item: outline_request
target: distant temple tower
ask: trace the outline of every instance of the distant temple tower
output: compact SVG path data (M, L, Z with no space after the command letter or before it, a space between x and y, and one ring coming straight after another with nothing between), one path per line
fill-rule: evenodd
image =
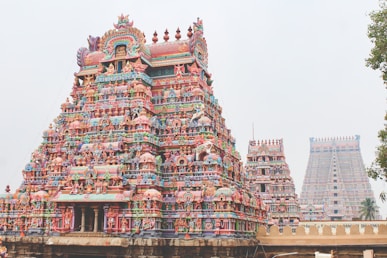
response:
M0 196L0 225L11 225L14 232L22 229L31 234L82 232L104 233L132 237L166 237L170 238L187 237L240 237L253 238L260 224L264 224L266 215L258 196L250 193L243 182L244 170L239 154L235 149L235 141L222 116L222 109L213 93L211 74L208 70L207 46L203 33L203 24L199 19L188 29L187 38L183 40L178 28L173 40L169 40L169 31L165 31L160 43L156 31L150 43L146 44L145 34L134 26L127 16L121 15L113 28L100 37L88 37L89 46L80 48L77 53L77 62L80 68L75 75L70 95L62 105L60 114L43 134L43 141L34 152L22 172L24 180L15 194L8 192Z
M310 138L310 155L300 198L302 213L302 220L351 220L359 217L361 202L368 198L374 200L374 196L363 162L360 150L360 136L357 135L353 137L339 137L323 139Z
M286 225L297 225L299 221L299 207L298 198L295 192L295 186L287 163L286 163L283 144L283 139L275 140L250 141L247 156L247 162L245 167L246 173L246 178L251 192L259 195L263 201L269 212L269 224L273 224L281 226Z

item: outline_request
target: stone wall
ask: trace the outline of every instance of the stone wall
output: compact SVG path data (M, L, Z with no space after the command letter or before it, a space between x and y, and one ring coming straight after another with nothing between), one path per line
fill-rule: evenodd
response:
M109 237L86 237L80 234L79 236L41 237L3 237L3 244L8 247L9 258L21 257L58 258L88 257L127 258L199 258L206 258L225 257L229 258L236 257L252 257L258 243L256 239L203 239L149 239L131 238Z
M387 257L387 249L384 247L387 242L387 226L385 221L377 222L374 221L370 222L360 221L362 222L332 222L318 222L304 223L297 227L292 227L288 226L282 227L272 226L268 230L264 227L260 228L257 234L257 238L260 242L262 257L271 257L276 254L294 252L298 252L297 255L286 257L314 257L314 252L318 251L325 253L329 253L333 251L341 258L347 257L350 258L363 257L363 251L367 249L372 249L375 253L375 257Z
M80 257L87 258L94 257L121 258L216 258L270 258L277 254L298 252L296 255L286 257L293 258L298 257L313 258L316 251L327 253L333 251L341 258L363 258L363 250L374 250L375 257L387 257L387 225L383 222L365 222L334 224L327 222L313 224L308 224L293 228L288 226L281 228L273 225L268 232L265 227L260 227L256 239L226 238L195 238L185 239L183 235L178 238L127 238L103 234L83 233L75 233L58 236L3 236L3 243L8 249L9 257L66 258Z
M272 226L270 228L260 227L256 237L264 242L265 239L276 238L286 241L296 238L301 239L303 238L308 239L308 243L313 242L313 239L317 239L321 242L321 239L337 239L347 240L352 243L357 242L357 238L363 241L369 241L374 244L381 242L387 238L387 222L367 222L363 221L361 222L344 222L340 223L324 222L303 223L296 227L286 226L282 227Z

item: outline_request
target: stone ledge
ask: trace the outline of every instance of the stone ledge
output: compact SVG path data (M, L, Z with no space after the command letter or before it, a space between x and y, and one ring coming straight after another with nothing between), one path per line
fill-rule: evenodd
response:
M270 245L293 246L322 246L320 245L329 246L344 246L348 245L353 246L376 245L386 245L387 241L387 235L358 235L344 236L346 235L338 236L315 236L309 235L307 236L258 236L258 239L262 245Z
M255 239L216 238L207 239L203 238L182 239L164 238L133 238L111 237L94 237L72 236L42 236L40 237L26 236L24 237L4 237L2 241L10 243L25 243L44 244L50 246L115 246L119 247L140 246L160 246L183 247L204 247L208 246L213 247L247 247L256 246L260 242Z

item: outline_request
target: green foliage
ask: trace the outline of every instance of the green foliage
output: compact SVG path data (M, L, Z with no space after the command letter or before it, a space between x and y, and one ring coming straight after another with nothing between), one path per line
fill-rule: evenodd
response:
M377 148L377 151L375 161L372 165L372 167L368 169L368 176L374 179L379 179L387 181L387 131L385 128L384 130L380 130L378 134L378 138L380 139L380 144Z
M373 45L370 55L368 59L366 59L366 65L371 68L375 70L380 70L382 73L383 82L387 82L387 0L380 0L380 7L381 9L377 11L373 11L370 15L372 22L368 27L368 37L370 38Z
M375 216L378 211L379 207L376 205L375 201L369 198L366 198L365 200L361 202L360 217L361 219L366 220L375 220Z
M387 0L380 0L379 5L381 10L374 11L369 15L372 21L368 28L368 35L373 45L369 58L366 61L366 65L375 70L379 70L382 72L382 76L384 83L387 83ZM376 180L382 180L387 181L387 130L386 127L384 129L380 130L378 136L380 140L380 144L377 148L376 158L371 167L367 169L368 176ZM380 195L380 199L385 202L387 193L383 191ZM387 114L384 119L387 121Z
M367 169L368 175L370 177L374 179L375 180L382 180L387 181L387 131L385 128L384 130L380 130L378 136L380 140L380 144L377 148L376 156L375 160L370 168ZM382 201L386 201L386 192L382 191L379 196Z

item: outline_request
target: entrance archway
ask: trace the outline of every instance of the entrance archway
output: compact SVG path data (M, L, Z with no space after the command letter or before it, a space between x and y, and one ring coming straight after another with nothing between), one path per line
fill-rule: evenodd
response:
M103 229L103 217L104 215L102 206L98 205L88 206L81 205L83 206L78 206L75 208L75 212L74 231L85 232L101 232Z

